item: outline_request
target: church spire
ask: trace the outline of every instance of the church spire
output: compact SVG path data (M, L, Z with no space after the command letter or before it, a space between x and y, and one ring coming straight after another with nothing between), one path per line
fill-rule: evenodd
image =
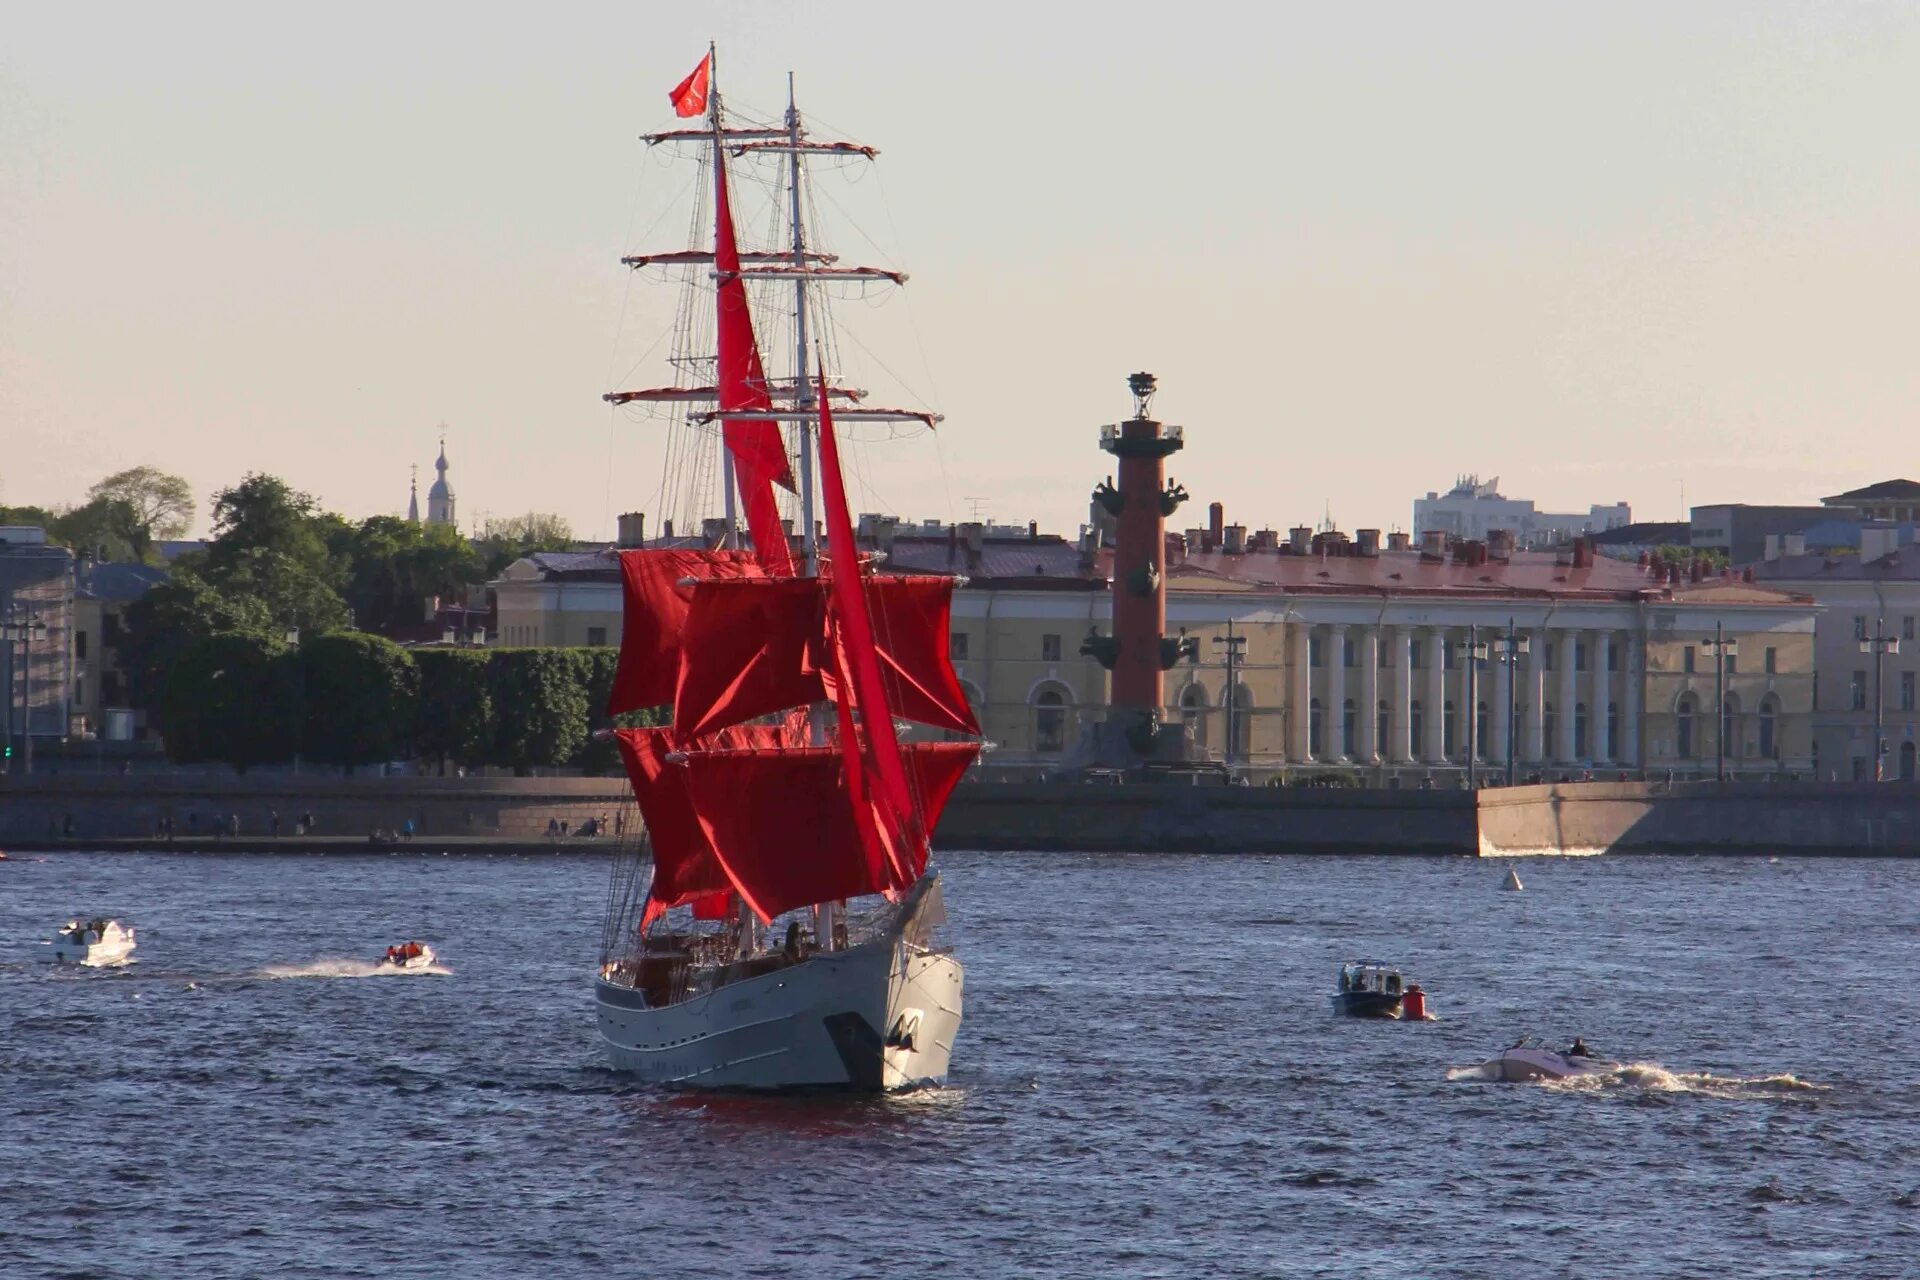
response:
M455 498L447 478L449 463L446 455L444 430L440 439L440 451L435 463L437 478L429 488L426 520L429 525L456 525Z
M417 526L420 522L420 517L417 488L417 463L411 469L409 505L407 511L407 520Z

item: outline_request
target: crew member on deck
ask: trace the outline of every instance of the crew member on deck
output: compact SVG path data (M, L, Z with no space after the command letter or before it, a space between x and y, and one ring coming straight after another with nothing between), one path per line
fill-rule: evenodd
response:
M1576 1036L1568 1052L1568 1057L1582 1057L1591 1058L1593 1055L1582 1037Z

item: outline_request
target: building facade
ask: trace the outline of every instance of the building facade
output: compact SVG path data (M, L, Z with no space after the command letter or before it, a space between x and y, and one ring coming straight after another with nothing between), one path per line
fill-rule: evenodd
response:
M168 576L166 570L140 564L109 563L96 565L83 562L76 567L73 592L72 669L70 731L74 737L126 741L142 740L147 736L145 713L130 707L126 679L119 666L119 644L125 633L125 609Z
M28 735L36 740L63 739L69 735L72 677L73 593L73 557L65 547L48 544L44 530L34 527L0 527L0 690L4 690L4 741L12 751L12 768L23 768Z
M1443 495L1433 490L1414 502L1413 527L1416 540L1434 531L1455 539L1485 541L1497 530L1512 534L1521 546L1545 546L1632 523L1630 505L1622 503L1592 505L1586 514L1557 514L1536 511L1533 501L1506 498L1498 492L1499 477L1483 483L1475 475L1460 476L1453 488Z

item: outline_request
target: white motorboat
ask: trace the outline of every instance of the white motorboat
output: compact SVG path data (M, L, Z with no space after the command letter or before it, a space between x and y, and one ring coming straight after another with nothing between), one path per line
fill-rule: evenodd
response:
M1600 1060L1577 1052L1560 1053L1531 1038L1524 1038L1484 1064L1481 1070L1489 1079L1506 1082L1524 1082L1565 1079L1570 1077L1603 1073L1617 1069L1618 1063ZM1574 1049L1585 1047L1576 1039Z
M390 947L387 952L378 962L380 967L389 967L407 970L423 969L433 966L438 958L430 945L416 941L410 941Z
M135 930L114 919L99 918L85 921L71 920L57 932L53 945L53 957L56 962L98 967L124 963L136 947Z

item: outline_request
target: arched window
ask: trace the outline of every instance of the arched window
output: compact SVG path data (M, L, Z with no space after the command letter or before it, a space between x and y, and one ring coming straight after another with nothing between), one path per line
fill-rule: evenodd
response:
M1205 687L1196 682L1187 685L1181 692L1180 703L1182 721L1192 741L1198 746L1203 748L1207 746L1209 700Z
M1729 697L1722 702L1720 730L1723 753L1730 758L1740 757L1742 744L1738 730L1738 708L1735 698Z
M1455 755L1457 731L1456 726L1456 712L1455 703L1450 700L1443 703L1442 742L1442 753L1444 758L1451 758Z
M1351 758L1356 754L1356 731L1357 712L1355 700L1347 699L1344 703L1342 729L1342 751L1345 756Z
M1378 702L1377 717L1376 748L1383 757L1391 758L1394 754L1389 748L1391 737L1391 714L1389 705L1385 700Z
M1035 751L1043 753L1058 753L1064 751L1067 728L1067 705L1065 695L1054 689L1046 689L1034 698L1034 733Z
M1575 741L1574 745L1576 758L1585 759L1588 755L1589 729L1587 705L1582 702L1575 705L1574 731Z
M1618 703L1610 702L1607 707L1605 737L1607 759L1620 760L1619 725Z
M1477 704L1476 715L1475 738L1476 754L1483 759L1488 758L1491 752L1489 731L1490 717L1489 703L1482 701Z
M1322 704L1318 698L1310 700L1309 717L1309 755L1316 759L1324 759L1324 714Z
M1415 756L1418 757L1423 751L1423 710L1420 700L1412 700L1409 705L1409 732Z
M1682 695L1676 706L1676 757L1683 759L1692 759L1695 755L1695 725L1696 705L1692 694Z
M1778 699L1770 694L1761 701L1758 719L1758 745L1761 758L1776 761L1780 756L1777 729Z

